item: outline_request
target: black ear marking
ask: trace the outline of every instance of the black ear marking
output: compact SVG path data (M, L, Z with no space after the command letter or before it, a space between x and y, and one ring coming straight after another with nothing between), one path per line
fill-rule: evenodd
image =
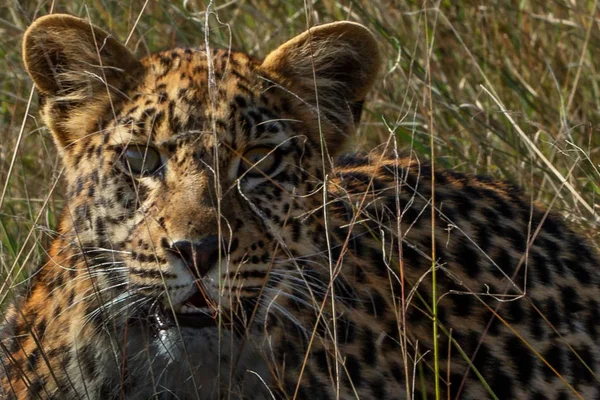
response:
M353 116L353 121L356 126L360 123L364 102L363 100L360 101L352 102L348 105L350 105L350 109Z

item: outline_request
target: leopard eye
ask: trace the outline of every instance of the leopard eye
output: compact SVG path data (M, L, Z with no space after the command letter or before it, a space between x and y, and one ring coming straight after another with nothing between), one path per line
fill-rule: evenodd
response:
M264 177L273 173L279 164L280 160L280 155L277 150L269 147L255 147L245 152L242 157L239 174L251 177Z
M154 147L136 144L131 144L124 148L122 155L122 161L124 165L125 171L133 175L142 176L153 174L162 167L163 163L159 152Z

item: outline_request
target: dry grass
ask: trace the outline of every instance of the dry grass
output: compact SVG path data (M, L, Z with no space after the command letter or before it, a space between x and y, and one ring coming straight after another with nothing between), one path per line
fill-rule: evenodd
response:
M315 24L344 19L362 22L379 35L386 62L384 74L371 96L353 147L369 149L386 140L392 131L403 148L412 149L423 159L435 152L437 168L450 168L509 180L523 187L532 199L552 206L600 246L598 222L600 211L600 98L597 67L600 42L600 15L596 2L557 0L508 1L502 0L452 2L445 0L432 2L387 0L343 1L229 1L215 2L210 23L212 44L244 51L261 57L286 39ZM0 191L0 276L17 277L17 282L42 261L63 203L59 188L49 196L60 174L60 164L47 129L40 125L34 103L25 117L32 85L20 62L21 34L35 17L54 11L89 17L93 23L114 33L140 55L171 47L202 45L206 4L195 1L85 0L48 2L14 0L0 11L0 133Z

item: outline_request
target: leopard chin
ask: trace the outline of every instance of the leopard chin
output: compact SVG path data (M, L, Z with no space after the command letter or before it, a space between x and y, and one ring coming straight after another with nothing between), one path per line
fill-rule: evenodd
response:
M263 377L268 376L268 369L263 356L254 343L243 339L238 333L215 326L199 328L173 325L157 330L148 341L148 332L139 327L131 332L127 342L126 352L129 365L135 365L135 369L127 371L131 377L131 383L137 389L129 391L125 398L130 399L144 399L153 398L166 399L175 398L212 399L221 398L225 393L229 393L232 399L267 399L271 398ZM121 382L121 376L114 376L115 382Z

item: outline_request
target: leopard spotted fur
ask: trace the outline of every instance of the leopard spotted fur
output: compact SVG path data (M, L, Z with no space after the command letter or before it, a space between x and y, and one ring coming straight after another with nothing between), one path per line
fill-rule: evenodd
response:
M436 171L413 155L398 158L392 150L342 156L339 151L359 120L362 104L381 67L376 38L362 25L344 21L315 27L282 45L263 60L227 50L178 48L139 59L107 32L73 16L55 15L39 18L24 35L24 61L40 95L41 113L54 138L64 163L68 202L46 263L32 276L29 289L4 312L0 353L3 399L384 399L433 398L434 384L431 284L432 264L437 274L439 374L443 399L535 399L600 398L600 266L594 250L556 215L534 205L510 184L450 171Z

